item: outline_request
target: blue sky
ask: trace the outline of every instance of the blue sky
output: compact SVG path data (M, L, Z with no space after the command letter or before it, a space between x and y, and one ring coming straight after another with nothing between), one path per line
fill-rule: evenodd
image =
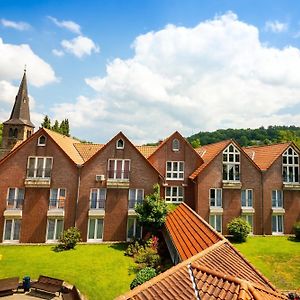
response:
M8 117L23 70L23 65L27 65L33 120L37 127L46 113L53 119L69 118L73 135L93 142L105 142L120 130L137 143L159 140L178 129L185 137L201 130L235 127L253 127L284 124L300 125L300 5L298 1L240 1L211 0L199 1L73 1L0 1L0 90L0 121L5 121Z

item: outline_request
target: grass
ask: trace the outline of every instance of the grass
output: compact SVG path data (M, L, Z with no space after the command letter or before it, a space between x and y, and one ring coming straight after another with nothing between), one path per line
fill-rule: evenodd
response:
M259 270L278 288L284 290L300 290L300 242L295 241L293 238L284 236L279 237L269 236L264 237L260 236L248 237L247 242L239 244L234 244L237 249Z
M60 252L55 252L51 251L51 246L0 246L0 278L6 277L17 276L21 278L28 275L33 279L37 279L40 274L62 279L71 284L77 286L79 290L91 300L96 299L113 299L117 296L129 290L129 286L135 275L128 273L129 267L133 265L133 261L130 257L124 256L125 244L103 244L101 245L77 245L75 250Z

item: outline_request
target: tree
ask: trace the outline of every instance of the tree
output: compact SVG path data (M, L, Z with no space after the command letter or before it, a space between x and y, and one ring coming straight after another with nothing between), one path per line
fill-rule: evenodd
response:
M240 217L236 218L234 218L227 226L229 233L229 234L233 236L233 240L237 242L245 242L249 233L251 232L251 227L249 223L244 219Z
M51 121L49 117L47 116L49 115L45 115L43 122L41 124L42 127L47 129L51 129Z
M167 204L166 204L165 200L160 197L160 188L158 184L153 185L153 193L146 196L144 201L140 204L136 205L135 209L139 223L144 226L145 229L148 230L154 234L160 229L161 229L166 220L166 216L168 212Z
M51 129L56 132L60 133L60 128L59 124L57 120L55 120L55 122Z
M2 134L3 128L3 124L0 124L0 146L2 142Z
M201 138L196 138L195 140L191 141L191 144L193 148L199 148L201 146L200 139Z

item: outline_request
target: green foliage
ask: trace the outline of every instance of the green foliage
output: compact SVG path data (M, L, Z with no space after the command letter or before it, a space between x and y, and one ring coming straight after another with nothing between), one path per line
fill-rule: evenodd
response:
M296 222L293 227L293 230L295 234L296 239L299 240L300 240L300 222Z
M220 129L213 132L200 132L187 138L191 144L198 139L200 139L202 145L210 144L224 140L231 139L235 140L242 146L260 145L283 142L289 141L293 141L297 146L300 146L300 127L292 126L269 126L266 128L262 127L255 129Z
M47 114L44 118L43 122L41 124L42 127L45 128L50 129L54 131L62 134L69 137L70 135L70 128L68 119L64 119L60 124L56 119L53 126L51 126L51 119L50 119Z
M53 250L57 252L67 250L74 249L77 243L80 242L81 238L80 231L75 227L70 227L62 233L61 237L59 239L59 244L55 246Z
M49 115L45 115L45 116L42 123L41 122L41 127L48 129L51 129L51 121L49 117L47 116Z
M2 142L2 134L3 128L3 124L0 124L0 146Z
M136 204L135 210L137 214L138 221L148 230L153 233L162 228L163 224L165 223L166 217L168 210L165 200L160 197L160 188L158 184L153 185L153 193L146 196L144 201L140 204Z
M135 240L129 244L124 254L131 257L135 256L141 249L144 249L145 242L142 240Z
M150 247L147 247L139 249L138 253L134 256L134 260L137 265L138 265L137 269L142 269L146 267L151 267L155 269L158 269L161 261L159 254L157 253L157 249L154 249Z
M192 147L195 148L199 148L201 146L200 139L201 138L197 138L191 141L191 143Z
M251 227L249 223L242 218L238 217L240 218L235 218L229 223L228 223L227 227L230 235L233 235L233 240L237 242L245 242L249 233L251 232Z
M139 271L136 277L132 282L130 285L130 289L132 289L139 285L140 285L147 281L156 276L156 272L153 268L147 267Z

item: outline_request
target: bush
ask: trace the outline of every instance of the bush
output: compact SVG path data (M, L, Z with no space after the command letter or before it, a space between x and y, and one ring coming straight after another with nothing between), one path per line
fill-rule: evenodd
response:
M296 239L299 240L300 240L300 222L296 222L293 227L293 230L295 234Z
M131 257L135 256L141 249L144 249L144 246L145 242L141 240L136 240L134 241L128 245L127 249L125 250L124 254Z
M130 289L132 289L139 285L140 285L147 281L156 276L156 272L155 269L148 267L146 267L138 272L136 278L132 281L130 285Z
M249 233L251 232L251 227L249 223L242 218L238 217L240 218L234 218L227 226L227 228L229 232L229 234L233 236L233 240L237 242L245 242Z
M62 233L61 237L59 239L59 244L54 247L54 251L58 252L61 251L67 250L74 249L77 243L81 241L81 237L80 232L77 228L73 227L70 227Z
M146 247L139 250L139 251L134 257L134 262L138 264L138 268L141 269L145 268L146 267L150 267L156 269L159 267L160 263L160 257L157 252L157 250L150 247Z

